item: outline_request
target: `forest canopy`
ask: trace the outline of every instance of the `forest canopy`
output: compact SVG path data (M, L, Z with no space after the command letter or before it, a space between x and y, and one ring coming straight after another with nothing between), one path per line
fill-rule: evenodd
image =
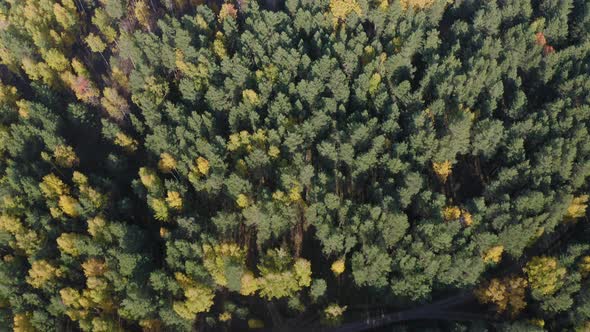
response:
M217 331L241 329L334 327L397 311L397 329L427 327L442 330L589 330L590 326L590 235L588 212L590 159L590 2L583 0L83 0L0 0L0 326L17 331Z

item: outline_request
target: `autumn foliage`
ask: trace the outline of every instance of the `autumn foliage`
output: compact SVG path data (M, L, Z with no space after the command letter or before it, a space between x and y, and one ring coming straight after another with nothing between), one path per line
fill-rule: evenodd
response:
M590 320L590 227L587 219L590 188L590 2L583 0L111 0L0 0L0 331L238 331L250 328L305 331L347 324L345 329L387 322L374 313L393 312L397 324L374 327L403 330L584 331ZM453 321L468 317L479 321Z

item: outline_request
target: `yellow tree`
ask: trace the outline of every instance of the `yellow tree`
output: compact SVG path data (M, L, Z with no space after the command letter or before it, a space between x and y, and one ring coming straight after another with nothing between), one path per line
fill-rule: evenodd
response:
M210 167L209 162L209 161L201 156L199 156L196 160L196 165L198 170L200 174L204 175L208 175Z
M2 84L1 79L0 82L0 103L4 105L14 105L18 99L18 93L16 87Z
M90 235L94 237L99 236L102 231L104 230L107 225L106 221L101 217L97 216L97 217L87 220L87 230Z
M28 272L27 283L28 283L35 288L41 288L47 283L54 279L57 275L57 269L55 267L45 260L38 260L31 263L31 268Z
M92 33L90 33L85 39L86 44L88 45L91 51L97 53L101 53L105 50L107 45L103 42L101 37Z
M9 244L13 249L24 251L29 256L31 256L39 250L42 240L43 240L34 230L25 228L20 219L16 217L7 215L0 215L0 230L5 232L14 236L14 241L10 241Z
M49 67L59 72L62 72L70 68L70 63L66 56L60 51L56 49L50 49L47 51L42 53L44 59Z
M247 195L243 194L240 194L237 196L236 203L242 209L247 207L251 204L251 200L250 199Z
M30 108L29 110L30 104L27 100L21 99L17 101L16 100L16 105L18 108L18 113L20 117L24 119L28 119L29 118Z
M192 321L195 319L196 314L203 312L208 312L213 304L214 294L213 290L203 284L191 279L184 274L177 272L175 275L176 280L183 291L185 299L182 301L175 301L173 304L173 309L178 315L187 320Z
M32 316L32 314L28 313L16 313L13 318L13 331L16 332L35 332L37 331L33 326L31 322Z
M112 22L106 12L101 8L96 9L92 18L92 22L99 30L103 35L107 41L107 42L111 43L116 40L118 35L116 30L112 26Z
M76 75L69 71L61 73L60 77L70 88L75 93L76 97L80 100L94 105L98 103L98 98L100 91L96 88L94 83L85 75L80 74ZM76 62L72 62L73 64Z
M308 260L301 258L297 258L293 266L295 277L297 280L298 285L302 288L303 287L309 287L311 284L311 264Z
M276 298L281 298L290 296L296 293L300 288L294 274L290 271L283 271L281 272L276 272L266 273L261 277L257 278L258 289L261 296L269 300Z
M349 15L354 12L359 16L363 14L360 6L356 0L330 0L330 11L333 16L333 20L335 25L341 21L344 21L347 17Z
M164 199L156 198L152 198L148 200L148 204L152 209L153 210L155 219L159 220L160 221L168 221L170 215L168 205L167 207L166 202Z
M69 194L69 189L56 175L52 173L44 177L40 185L39 186L46 198L56 198L60 196Z
M443 209L443 219L448 222L449 221L458 220L461 216L461 210L456 206L448 206Z
M166 202L171 209L177 210L181 210L183 205L181 194L176 191L168 191L166 199Z
M335 276L339 276L341 274L345 271L345 262L344 257L333 262L331 266L331 269Z
M54 162L59 166L66 168L70 168L77 165L79 163L79 159L71 146L63 145L58 145L54 150L53 154L54 158Z
M337 304L333 303L332 303L325 308L323 312L323 319L325 320L324 323L328 325L335 325L339 324L345 311L347 310L347 306L341 306Z
M164 173L171 173L177 166L177 162L174 157L170 154L168 153L163 153L160 155L160 159L158 163L158 168Z
M142 183L148 190L153 191L158 191L161 186L161 181L154 170L150 168L145 167L141 167L139 171L139 173L140 179Z
M145 1L142 0L135 2L134 11L135 16L140 25L141 25L149 31L151 31L150 18L150 13L148 4Z
M280 153L280 149L276 146L272 145L273 146L270 146L268 150L268 154L271 158L275 159L279 157Z
M242 276L245 270L246 250L235 243L222 243L224 244L208 245L203 245L203 264L212 277L216 284L236 291L241 289L241 284Z
M245 295L251 295L255 293L259 288L258 281L257 279L252 272L248 271L245 271L242 276L241 281L241 283L240 294Z
M445 160L447 161L439 162L433 162L432 164L433 170L440 180L440 181L444 183L446 182L448 177L452 172L452 164L450 160Z
M56 240L58 247L62 252L72 256L76 256L80 255L80 249L82 245L83 240L81 235L74 233L62 233Z
M104 108L111 117L119 121L123 119L129 110L129 106L126 100L114 88L106 87L103 91L103 96L101 99L101 103Z
M46 84L50 86L55 86L57 81L57 77L55 71L51 69L47 63L43 62L37 62L30 58L26 57L22 59L22 67L25 72L31 80L42 80Z
M264 297L270 300L274 298L279 298L291 296L303 288L308 287L311 283L311 266L310 262L302 258L295 260L288 254L286 250L280 248L267 251L260 264L257 265L261 275L256 282L260 296Z
M585 216L586 212L587 204L589 197L588 195L580 195L582 196L574 197L568 208L564 219L567 221L573 221L577 219Z
M136 151L138 147L138 143L137 141L126 134L122 132L118 132L115 137L114 143L119 146L122 147L125 151L130 152Z
M80 292L77 289L69 288L64 288L59 291L60 297L62 302L66 308L66 313L72 320L76 321L86 316L89 313L82 310L81 300L82 300Z
M144 332L152 332L163 331L162 323L163 322L157 319L143 319L139 321L140 328L141 327L142 327Z
M483 257L484 262L488 263L489 262L497 263L500 262L504 248L502 245L498 245L493 247L489 249L484 253L482 259Z
M61 195L59 198L58 204L61 210L66 214L71 217L75 217L79 216L80 206L77 200L74 198L68 195Z
M242 93L244 103L255 106L257 106L260 104L260 100L258 95L255 91L250 89L245 89Z
M228 3L224 3L221 8L219 12L219 21L222 22L225 18L230 17L234 18L234 20L237 16L237 10L233 4Z
M527 283L526 279L519 277L505 277L507 278L499 279L495 278L476 289L475 294L479 302L486 304L489 303L495 305L498 313L502 313L508 311L511 316L514 317L526 307L525 294Z
M83 270L86 277L96 277L104 275L105 272L107 272L107 268L106 264L103 259L93 258L88 258L82 265Z
M537 298L555 293L560 285L566 273L566 269L562 267L559 267L557 260L553 257L537 256L527 263L524 269L523 269L527 276L528 281L531 287L533 296Z
M61 0L61 4L56 2L53 6L53 13L55 17L57 22L66 30L68 30L75 26L78 21L77 7L72 0Z
M461 215L460 219L462 223L464 226L468 226L472 225L473 221L473 218L470 212L469 212L465 209L461 209Z
M382 77L381 76L379 73L374 73L371 77L369 81L369 87L368 91L371 96L374 95L377 91L380 85Z
M227 57L227 51L225 47L225 38L222 32L217 32L213 44L213 53L217 55L219 59L223 59Z
M406 10L412 8L415 10L418 10L427 8L433 5L434 4L435 0L400 0L400 4L403 9Z
M22 224L19 218L13 216L5 215L1 215L0 218L0 230L1 230L10 234L16 234L21 233L25 231L25 227Z
M96 190L88 184L88 180L86 176L79 172L75 171L73 174L73 181L78 185L79 193L79 199L92 203L92 206L98 209L104 205L107 201L107 197Z

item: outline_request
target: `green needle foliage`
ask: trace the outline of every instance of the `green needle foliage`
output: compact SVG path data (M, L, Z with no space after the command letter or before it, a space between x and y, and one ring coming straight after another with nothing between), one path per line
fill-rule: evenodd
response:
M0 0L0 326L17 331L157 331L228 330L263 326L307 314L320 314L319 324L338 325L358 316L360 306L415 308L450 294L474 292L483 309L518 321L493 328L516 329L526 325L553 330L583 330L590 325L589 261L587 214L590 166L590 2L582 0L299 0L269 1L243 0ZM578 230L552 252L525 258L523 254L563 228Z

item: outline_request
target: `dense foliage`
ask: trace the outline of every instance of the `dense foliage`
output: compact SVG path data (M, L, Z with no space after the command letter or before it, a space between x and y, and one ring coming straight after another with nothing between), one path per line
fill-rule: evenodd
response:
M313 324L342 325L370 307L409 309L455 294L471 293L481 316L477 326L511 329L590 329L590 232L586 215L590 154L590 2L583 0L306 0L267 1L129 0L6 0L0 4L0 324L18 331L176 331L278 326L291 318L321 315Z

